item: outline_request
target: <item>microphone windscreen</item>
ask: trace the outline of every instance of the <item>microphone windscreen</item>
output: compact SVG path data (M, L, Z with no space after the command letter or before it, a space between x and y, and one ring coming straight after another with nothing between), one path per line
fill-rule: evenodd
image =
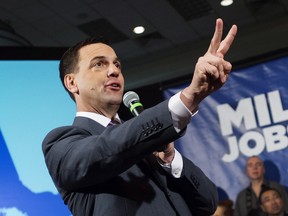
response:
M123 97L123 102L125 106L129 108L132 102L135 101L139 101L140 99L137 93L136 93L132 91L129 91L125 93Z

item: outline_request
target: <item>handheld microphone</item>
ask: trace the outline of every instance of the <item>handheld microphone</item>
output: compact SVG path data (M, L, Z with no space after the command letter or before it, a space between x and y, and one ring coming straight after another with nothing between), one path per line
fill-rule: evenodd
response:
M126 92L123 97L123 102L125 106L129 108L131 112L134 116L138 116L144 109L142 103L141 105L140 100L138 94L132 91L128 91L130 92Z

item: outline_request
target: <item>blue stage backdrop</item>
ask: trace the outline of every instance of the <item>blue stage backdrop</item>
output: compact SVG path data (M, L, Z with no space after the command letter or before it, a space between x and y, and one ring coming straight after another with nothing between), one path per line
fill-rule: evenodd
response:
M219 189L220 199L229 198L235 201L238 192L249 184L248 180L245 174L245 162L248 156L258 155L265 161L266 173L266 178L279 182L287 187L288 183L287 149L288 141L288 58L286 57L232 72L227 82L222 88L205 99L199 107L199 113L192 120L186 131L186 135L176 142L176 148L187 157L196 163L215 183ZM167 98L179 91L189 84L187 84L166 90L163 95Z
M58 61L0 61L0 99L1 97L0 118L1 125L0 132L0 216L66 216L71 215L58 193L51 180L44 162L44 158L42 153L41 144L44 137L52 128L72 123L75 113L75 106L63 88L58 75Z

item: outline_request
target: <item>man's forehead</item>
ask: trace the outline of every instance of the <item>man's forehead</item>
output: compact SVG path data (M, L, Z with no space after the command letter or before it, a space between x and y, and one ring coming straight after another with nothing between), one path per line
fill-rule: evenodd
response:
M247 160L247 164L251 163L255 163L259 162L262 163L262 160L258 157L252 157Z
M268 190L263 193L263 197L267 197L271 196L280 195L274 190Z
M274 190L269 190L264 193L268 194L276 194L278 193Z
M97 56L106 57L110 57L117 58L117 56L113 48L108 45L101 43L92 43L94 44L90 44L83 47L79 50L80 58L82 57L89 56L93 56L93 57Z

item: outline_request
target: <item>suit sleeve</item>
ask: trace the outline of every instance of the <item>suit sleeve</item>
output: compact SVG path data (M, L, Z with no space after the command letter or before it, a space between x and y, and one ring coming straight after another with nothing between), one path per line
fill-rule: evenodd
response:
M166 144L180 137L173 127L171 115L168 109L168 101L165 101L152 108L144 110L139 116L131 119L123 124L106 128L103 127L102 132L93 134L81 127L71 126L59 128L52 131L46 136L43 142L42 147L45 158L45 161L51 176L56 185L66 190L75 190L104 182L118 175L154 151L158 150Z

